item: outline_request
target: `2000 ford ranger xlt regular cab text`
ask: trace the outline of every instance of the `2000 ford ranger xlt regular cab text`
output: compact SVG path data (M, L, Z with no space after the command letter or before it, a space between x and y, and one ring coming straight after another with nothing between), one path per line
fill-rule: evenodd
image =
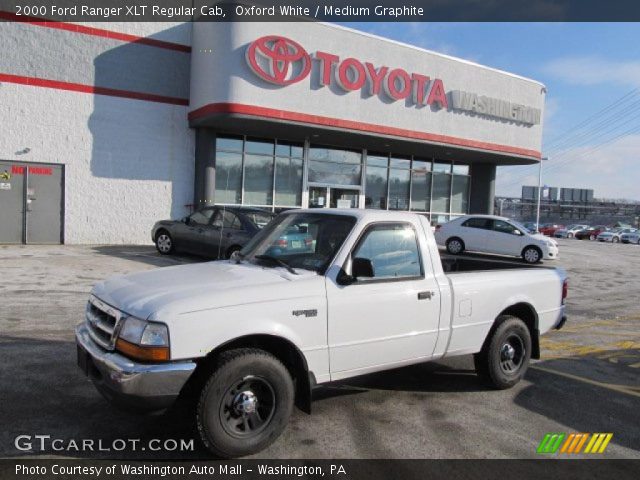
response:
M244 456L261 450L274 441L284 429L295 404L309 413L313 386L372 372L458 355L474 354L477 372L491 387L510 388L522 378L531 358L539 358L539 335L563 325L567 283L563 270L457 257L441 258L427 218L416 214L365 210L298 210L281 213L230 260L169 267L112 278L95 285L86 308L86 320L76 328L79 365L104 395L113 402L156 410L170 406L187 387L199 395L194 414L203 443L216 455L224 457ZM299 245L282 239L290 231L302 232L306 241Z

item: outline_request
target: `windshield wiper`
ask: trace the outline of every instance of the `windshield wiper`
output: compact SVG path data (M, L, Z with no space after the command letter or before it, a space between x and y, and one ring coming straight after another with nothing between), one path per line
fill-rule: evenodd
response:
M292 274L297 275L297 272L288 264L282 260L276 257L269 255L256 255L253 257L259 260L267 260L277 264L278 265L287 269L288 272Z

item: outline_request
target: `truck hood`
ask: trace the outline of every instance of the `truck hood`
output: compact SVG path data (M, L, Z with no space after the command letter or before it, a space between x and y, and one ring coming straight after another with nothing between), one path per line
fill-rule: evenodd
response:
M162 320L164 316L169 315L173 318L181 313L200 310L214 309L244 303L254 303L317 294L317 286L312 293L308 288L282 288L285 284L296 283L308 285L304 280L323 279L314 272L306 270L298 270L298 275L289 274L284 268L264 267L247 263L238 264L228 261L210 262L160 268L133 274L112 277L94 286L92 294L112 306L130 315L145 319Z

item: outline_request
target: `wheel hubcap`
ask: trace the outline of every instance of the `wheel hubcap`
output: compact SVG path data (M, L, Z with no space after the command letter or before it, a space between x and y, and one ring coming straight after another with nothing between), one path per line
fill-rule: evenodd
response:
M510 375L517 373L523 363L525 356L525 350L523 340L517 335L512 335L504 343L500 350L500 366L502 371Z
M459 242L457 241L451 241L450 244L450 248L451 252L456 253L457 253L461 250L461 246Z
M171 240L169 236L163 234L158 237L157 242L158 248L163 252L168 252L171 248Z
M530 262L535 262L539 259L539 255L537 251L533 249L530 249L525 252L525 259Z
M233 402L233 406L234 410L237 415L242 415L244 414L249 415L255 413L257 409L258 400L256 396L253 392L248 390L242 392L237 395Z
M233 383L222 398L219 410L219 417L224 430L229 434L237 438L245 438L257 435L268 426L275 412L276 400L274 390L268 381L262 377L246 376Z

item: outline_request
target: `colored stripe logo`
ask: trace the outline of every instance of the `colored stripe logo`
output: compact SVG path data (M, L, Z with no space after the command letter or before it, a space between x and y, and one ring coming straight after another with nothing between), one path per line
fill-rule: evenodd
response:
M557 453L566 454L577 454L581 453L590 454L600 454L604 453L613 436L613 433L573 433L569 434L563 433L547 433L540 443L537 449L537 454L553 454Z

